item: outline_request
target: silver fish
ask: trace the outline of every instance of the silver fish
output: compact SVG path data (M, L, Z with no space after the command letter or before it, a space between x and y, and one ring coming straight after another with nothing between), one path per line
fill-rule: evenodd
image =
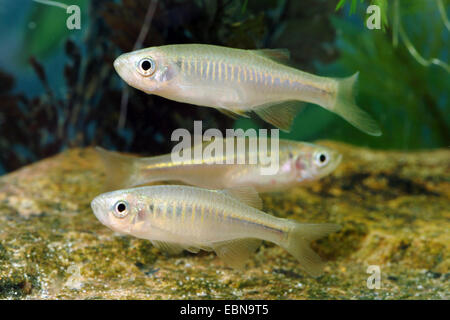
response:
M358 72L350 77L340 79L313 75L282 64L280 60L287 59L289 55L286 50L246 50L199 44L183 44L147 48L121 55L114 62L114 66L120 77L130 85L147 93L161 96L173 100L201 106L212 107L232 116L241 115L246 116L247 112L254 111L264 120L288 132L292 122L299 110L298 101L313 103L341 116L354 126L371 135L378 136L382 134L376 122L364 111L355 104L353 88L357 80Z
M226 144L229 139L239 140L234 138L228 138L223 140L224 155L217 156L212 158L203 158L199 161L195 159L188 161L172 161L170 154L153 157L135 157L113 152L97 147L96 149L100 155L106 167L108 186L110 190L125 188L151 183L165 181L176 181L200 187L211 189L221 189L248 186L254 187L258 192L270 192L281 191L317 180L329 174L340 164L342 156L336 151L330 148L314 144L280 139L279 143L278 170L274 175L263 175L261 169L262 165L260 161L255 164L238 164L236 160L237 153L233 153L231 164L227 164ZM250 149L245 147L245 158L249 159ZM255 158L259 159L259 153ZM186 151L192 153L190 149Z
M323 264L320 258L309 246L309 242L324 236L339 229L335 224L301 224L295 221L272 216L261 211L262 203L257 193L251 188L240 188L217 191L188 186L147 186L138 188L114 191L97 196L91 203L92 210L101 223L115 231L151 241L157 247L172 253L178 253L184 250L197 253L200 249L216 252L230 267L240 268L245 264L245 260L259 247L261 240L270 241L284 248L300 262L300 267L314 277L321 273Z

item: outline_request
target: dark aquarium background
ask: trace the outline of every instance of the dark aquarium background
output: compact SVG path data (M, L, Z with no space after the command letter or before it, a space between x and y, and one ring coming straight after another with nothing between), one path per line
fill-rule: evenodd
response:
M126 85L113 70L112 61L122 53L143 47L184 43L206 43L247 49L266 48L288 48L291 53L291 64L305 71L324 76L344 77L360 71L357 103L377 120L383 131L383 137L372 137L360 132L335 115L317 106L307 106L297 117L291 132L280 137L308 141L320 139L337 140L370 148L410 150L448 147L450 142L450 79L449 54L450 42L450 1L408 0L386 1L332 0L250 0L246 1L228 0L124 0L120 1L86 0L58 0L59 6L43 3L48 1L0 0L0 175L69 148L100 145L106 148L149 155L169 152L172 145L170 137L173 130L181 127L193 130L193 120L203 120L203 129L240 127L270 128L258 118L233 120L213 109L194 107L143 93ZM382 28L370 30L366 26L366 7L375 3L381 8ZM81 9L80 29L69 30L65 24L69 16L63 5L75 4Z

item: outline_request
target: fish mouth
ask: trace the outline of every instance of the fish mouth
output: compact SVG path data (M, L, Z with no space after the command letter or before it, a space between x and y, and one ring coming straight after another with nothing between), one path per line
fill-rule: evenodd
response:
M103 211L102 207L102 201L99 197L95 198L91 201L91 208L94 214L101 223L107 226L109 225L107 219L106 215Z
M113 64L114 68L119 75L122 76L121 73L123 72L123 68L124 62L123 56L120 56L114 60Z

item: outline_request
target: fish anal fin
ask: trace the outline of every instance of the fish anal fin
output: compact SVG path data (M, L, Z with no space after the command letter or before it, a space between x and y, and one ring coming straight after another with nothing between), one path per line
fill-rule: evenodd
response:
M255 188L248 186L238 186L240 187L236 187L228 189L224 189L219 191L226 195L234 198L248 205L257 209L261 210L263 205L258 193L255 189Z
M261 244L261 240L257 239L245 238L243 239L239 239L220 242L213 243L211 246L218 256L229 266L236 269L242 269L244 266L246 261L256 250Z
M180 245L176 243L161 241L151 240L153 241L151 241L154 246L160 250L174 255L179 254L185 249Z
M279 128L284 131L289 132L293 121L295 117L303 106L303 103L296 101L286 101L284 102L260 105L256 107L252 110L265 121Z
M176 243L163 241L151 240L152 244L157 248L162 251L166 252L173 255L179 254L184 250L185 250L192 253L198 253L201 249L206 251L210 251L212 250L207 247L201 246L202 245L188 244Z
M218 111L234 119L236 119L241 116L244 117L249 118L249 117L244 111L236 110L231 110L223 108L217 108Z

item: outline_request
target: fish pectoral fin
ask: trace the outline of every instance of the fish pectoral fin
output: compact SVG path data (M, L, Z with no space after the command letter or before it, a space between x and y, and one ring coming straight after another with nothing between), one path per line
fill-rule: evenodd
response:
M218 242L213 243L211 247L222 260L229 266L236 269L240 269L244 267L246 261L256 250L260 245L262 241L258 239L244 238L245 239L240 239Z
M236 187L227 189L220 190L217 192L220 192L226 195L234 198L248 205L257 209L261 210L263 205L258 193L255 189L255 188L248 186L238 186L240 187Z
M290 58L290 53L288 49L261 49L257 50L248 50L254 53L262 56L271 60L282 63L286 63Z
M244 117L249 118L245 111L235 110L231 110L223 108L217 107L216 109L220 112L234 119L236 119L241 116Z
M293 121L295 117L302 108L304 104L298 101L286 101L284 102L280 102L261 105L251 109L265 121L277 127L286 132L289 132Z

